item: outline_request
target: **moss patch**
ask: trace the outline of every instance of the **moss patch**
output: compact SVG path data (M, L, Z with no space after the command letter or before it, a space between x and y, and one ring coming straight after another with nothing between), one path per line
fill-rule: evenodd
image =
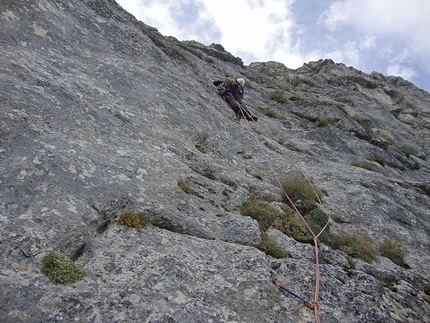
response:
M183 181L179 181L178 184L178 185L185 193L190 194L196 194L196 192L191 187L189 184Z
M74 262L68 257L63 254L56 252L51 252L43 257L42 262L41 271L49 278L52 283L57 284L70 284L76 282L80 280L84 277L85 273L84 269Z
M124 226L137 229L141 229L148 224L148 221L142 216L133 211L128 211L123 213L122 213L118 220L118 224Z

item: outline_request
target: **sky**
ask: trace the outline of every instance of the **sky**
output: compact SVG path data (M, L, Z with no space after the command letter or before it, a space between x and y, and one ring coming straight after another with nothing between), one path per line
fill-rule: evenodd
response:
M166 36L172 36L180 40L195 40L205 45L220 44L230 53L242 59L246 66L254 62L277 61L292 69L300 67L305 63L329 58L336 62L351 66L366 73L376 71L385 75L399 76L413 83L420 88L430 92L430 0L233 0L227 1L199 0L116 0L122 7L147 25L157 28L160 33Z

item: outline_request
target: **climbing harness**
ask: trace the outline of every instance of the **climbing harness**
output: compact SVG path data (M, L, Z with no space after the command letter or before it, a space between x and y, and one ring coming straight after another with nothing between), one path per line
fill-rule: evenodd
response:
M281 289L285 291L291 295L302 301L304 304L306 306L312 310L314 310L315 309L313 305L307 300L303 298L291 291L286 288L280 284L274 279L273 278L272 282Z
M312 229L307 222L294 203L285 191L279 178L263 147L256 134L253 130L249 123L247 118L245 118L247 124L253 136L264 156L268 165L284 195L292 206L295 211L299 216L309 232L312 236L314 241L315 265L316 269L314 301L314 305L295 294L279 284L276 285L301 300L306 306L314 311L315 315L316 323L320 323L319 313L318 312L319 308L318 297L319 299L320 279L319 250L318 249L318 238L327 227L329 223L329 220L322 230L317 234L314 233ZM300 173L307 179L319 200L320 204L322 204L310 180L299 169ZM245 117L246 109L239 104L240 110L243 116ZM298 169L290 159L288 160ZM274 283L277 281L273 281Z

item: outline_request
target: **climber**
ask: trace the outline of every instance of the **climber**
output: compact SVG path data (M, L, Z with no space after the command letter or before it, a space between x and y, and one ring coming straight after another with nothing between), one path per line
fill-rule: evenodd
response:
M245 117L248 121L257 121L258 119L257 117L252 115L247 108L243 105L242 101L244 97L244 88L245 80L242 78L234 79L236 78L230 78L225 81L214 81L213 83L218 89L223 99L227 101L230 106L234 111L238 120L239 120Z

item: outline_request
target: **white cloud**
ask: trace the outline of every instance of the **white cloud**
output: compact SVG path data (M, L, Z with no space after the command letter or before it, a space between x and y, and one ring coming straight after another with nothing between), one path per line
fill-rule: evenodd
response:
M160 30L164 30L170 34L173 30L174 22L171 17L167 13L170 7L170 3L166 2L149 0L117 0L118 3L125 9L134 15L138 19L142 21L146 24L155 27Z
M363 55L363 52L371 50L375 48L377 44L377 38L372 35L368 35L361 38L354 40L345 40L345 42L331 47L335 49L332 49L323 54L319 52L320 55L319 58L324 57L330 58L337 62L341 62L359 69L365 64L365 55Z
M329 9L323 12L319 19L319 23L325 25L329 29L333 31L339 28L344 24L345 24L350 20L352 13L352 8L345 2L336 2L331 4Z
M376 46L377 42L377 37L373 35L367 35L360 39L358 46L361 49L368 49L373 48Z
M207 45L218 43L231 53L242 58L246 65L254 61L279 61L291 68L296 68L307 62L327 58L353 66L366 72L379 71L401 76L411 80L420 80L421 84L429 84L430 72L430 0L339 0L335 1L305 0L235 0L228 3L210 0L116 0L138 19L149 25L157 28L163 35L176 37L180 40L195 40ZM408 50L406 57L404 48Z
M411 79L416 76L416 73L414 69L404 66L403 66L400 64L392 64L388 66L386 73L389 75L400 76L405 79Z
M256 0L252 1L246 0L236 0L229 3L214 1L193 1L185 0L179 1L167 0L163 2L151 0L117 0L121 6L134 14L136 18L147 24L156 27L163 35L171 35L181 40L197 40L208 45L214 42L222 44L225 49L237 56L241 57L245 60L249 57L262 61L282 59L283 62L291 56L300 56L291 39L292 30L296 27L291 14L290 7L294 0ZM192 26L188 28L183 27L187 23L182 20L172 18L171 12L183 10L182 5L191 4L199 9L198 15L190 24L205 26L198 31ZM207 28L212 29L212 33L203 37ZM301 65L304 59L293 58L293 61L300 61ZM218 34L218 39L209 37Z
M399 55L395 57L390 61L388 66L387 69L387 74L390 75L400 76L406 79L410 79L416 76L417 75L416 71L412 68L407 66L406 64L407 62L410 58L410 54L407 48L405 48Z
M348 27L352 28L363 33L377 36L401 38L406 42L411 44L415 50L419 51L426 50L430 50L430 19L430 1L426 0L395 0L391 1L383 0L346 0L333 2L328 10L323 13L320 18L320 22L329 29L333 31Z
M407 79L412 80L419 76L417 71L417 67L428 73L430 72L430 43L427 39L430 39L430 1L426 0L342 0L331 3L329 8L320 16L319 23L327 28L332 37L338 41L343 38L343 42L335 52L336 60L342 62L353 65L357 68L364 69L370 66L381 71L385 70L388 74L401 76ZM353 42L358 42L354 49ZM379 46L381 50L376 51Z
M215 1L206 1L205 6L207 10L206 15L211 16L213 20L221 29L222 34L220 42L228 51L239 54L240 53L250 52L256 57L261 60L268 60L272 58L273 53L281 50L289 52L291 44L290 34L293 24L289 10L289 1L276 0L256 1L236 0L226 4Z

